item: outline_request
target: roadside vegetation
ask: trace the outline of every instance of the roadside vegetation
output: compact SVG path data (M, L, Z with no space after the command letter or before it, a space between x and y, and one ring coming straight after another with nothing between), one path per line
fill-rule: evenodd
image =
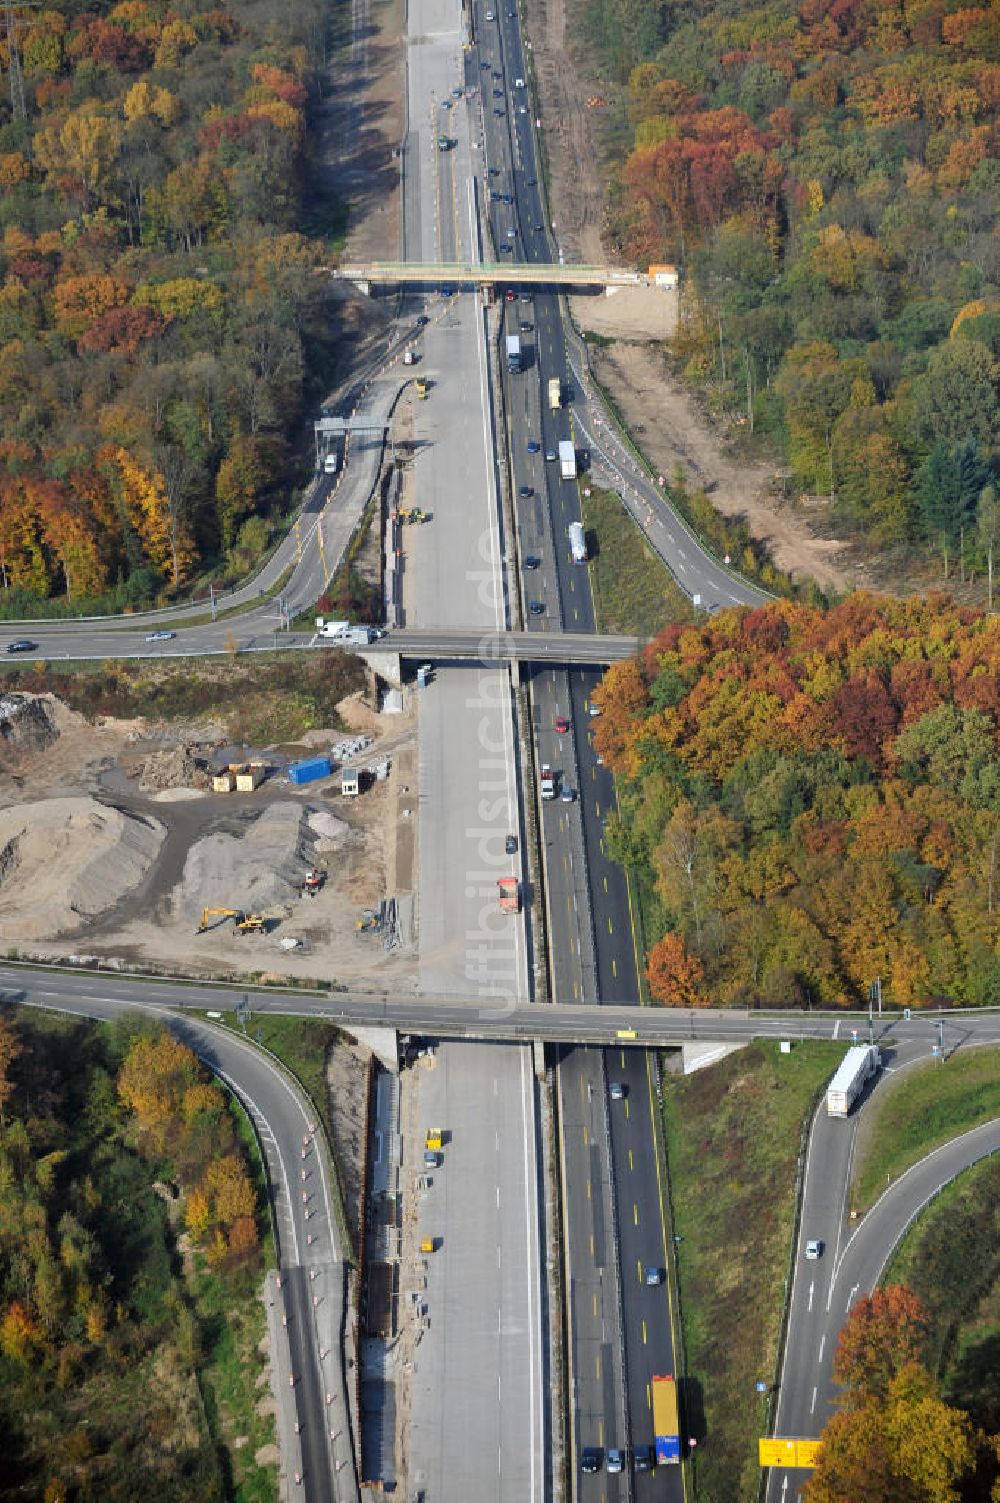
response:
M787 1056L775 1044L755 1043L690 1076L663 1075L662 1099L683 1336L685 1425L699 1444L691 1463L698 1503L726 1503L755 1497L758 1479L757 1438L766 1432L769 1399L754 1393L755 1380L773 1384L794 1220L796 1163L810 1112L844 1052L842 1046L816 1043L796 1044Z
M618 154L607 202L611 247L642 265L666 260L682 266L688 292L673 355L747 451L763 442L781 454L794 490L826 502L829 526L866 544L873 559L933 557L945 578L983 576L1000 534L998 443L1000 439L1000 261L993 232L1000 206L1000 170L994 140L1000 102L993 12L930 1L891 14L883 7L742 0L722 9L691 0L665 7L652 0L583 0L576 12L616 99L604 143Z
M596 618L601 631L650 637L671 623L693 621L697 613L625 509L620 497L614 492L591 487L591 495L581 497L583 518L590 556L589 571Z
M1000 709L996 618L936 596L902 603L856 595L826 612L790 602L722 612L697 626L669 626L636 659L613 665L592 697L602 710L593 732L597 750L618 779L619 809L607 820L607 845L617 860L640 871L648 951L647 974L653 999L675 1006L856 1006L879 975L891 1005L920 1007L936 1000L977 1006L1000 1002L1000 963L995 946L996 909L1000 903L1000 777L995 748Z
M884 1081L866 1111L864 1147L857 1162L850 1203L865 1212L891 1182L935 1148L985 1122L1000 1116L1000 1050L993 1048L962 1048L945 1062L929 1061Z
M272 534L298 500L304 460L297 450L304 408L331 380L335 361L326 294L332 240L343 237L344 205L313 188L310 118L320 97L329 20L323 0L243 5L236 14L195 0L180 15L158 0L124 0L89 11L72 6L30 9L17 28L24 107L4 110L0 135L0 618L32 614L41 601L57 613L121 610L174 596L200 581L241 578L265 555Z
M327 1053L341 1040L341 1031L331 1023L307 1018L283 1017L264 1012L253 1014L245 1031L248 1037L277 1056L301 1084L324 1125L328 1141L334 1142L333 1124L330 1117L326 1076ZM237 1031L238 1027L233 1014L225 1013L220 1026L227 1026Z
M907 1283L924 1303L929 1317L928 1364L941 1381L948 1401L968 1411L973 1423L992 1434L1000 1433L1000 1238L996 1232L1000 1215L1000 1165L993 1158L974 1166L943 1190L910 1231L888 1270L888 1281Z
M108 1027L17 1011L0 1017L0 1193L5 1207L0 1235L0 1409L5 1439L0 1498L85 1499L234 1500L257 1503L274 1496L273 1421L260 1405L264 1316L258 1293L270 1244L254 1141L242 1117L190 1052L162 1029L129 1019Z
M30 666L0 667L0 681L6 690L52 694L85 716L143 717L160 720L192 720L201 717L223 722L233 742L266 745L295 741L304 731L321 727L340 728L336 707L341 699L364 686L364 669L359 659L343 652L295 653L228 658L131 662L112 660L99 664L74 664L69 670L39 661Z
M857 1301L840 1333L833 1361L834 1378L840 1386L837 1410L822 1432L822 1447L804 1491L805 1503L844 1503L845 1499L882 1503L991 1503L1000 1477L1000 1434L977 1426L974 1416L949 1402L933 1372L931 1312L910 1287L893 1283Z

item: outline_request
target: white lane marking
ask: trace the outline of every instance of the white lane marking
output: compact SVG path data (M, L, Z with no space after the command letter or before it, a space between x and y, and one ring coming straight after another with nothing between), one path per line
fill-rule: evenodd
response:
M811 1312L813 1304L814 1291L815 1287L815 1282L814 1280L810 1282L808 1293L808 1299L807 1310Z
M817 1388L814 1386L812 1393L812 1398L810 1408L810 1414L812 1415L815 1410L817 1395Z
M825 1348L826 1335L825 1332L821 1339L818 1357L818 1362L822 1365Z

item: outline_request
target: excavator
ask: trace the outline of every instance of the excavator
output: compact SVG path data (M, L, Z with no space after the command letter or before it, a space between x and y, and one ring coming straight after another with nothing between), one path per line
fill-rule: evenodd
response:
M303 895L309 895L316 896L325 883L326 873L320 868L314 867L308 872L303 881L302 890Z
M211 927L210 921L212 917L230 918L234 919L234 931L238 937L249 934L267 934L268 920L266 916L261 914L249 914L241 910L222 907L206 907L203 911L202 917L196 933L201 934Z

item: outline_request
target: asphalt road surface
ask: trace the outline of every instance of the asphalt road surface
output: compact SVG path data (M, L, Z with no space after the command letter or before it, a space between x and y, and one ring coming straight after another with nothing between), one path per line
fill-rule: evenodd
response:
M803 1191L800 1229L774 1430L777 1436L817 1438L833 1412L837 1393L831 1370L839 1332L854 1302L878 1286L889 1260L912 1221L945 1184L978 1160L1000 1149L1000 1119L975 1129L934 1150L893 1183L860 1221L852 1221L846 1199L855 1141L861 1115L878 1093L878 1082L847 1120L830 1119L820 1105L810 1137ZM808 1476L808 1471L772 1467L768 1480L767 1503L795 1503ZM805 1242L811 1238L822 1242L822 1256L813 1262L804 1259ZM926 1054L911 1044L903 1053L912 1058Z
M282 1457L289 1479L300 1478L291 1495L308 1503L349 1503L358 1496L350 1426L348 1419L341 1330L346 1294L346 1276L332 1209L329 1168L314 1131L309 1106L288 1076L266 1056L232 1032L198 1019L169 1013L145 991L144 1001L137 992L126 1001L86 994L67 985L51 992L20 996L19 1001L94 1019L111 1020L133 1009L158 1015L238 1096L253 1119L268 1166L281 1280L270 1292L285 1318L277 1335L278 1417Z
M441 298L420 340L417 370L430 383L428 399L413 401L409 499L433 519L404 531L402 616L407 635L435 629L462 636L473 645L472 668L439 666L421 696L419 727L418 903L421 988L494 1009L529 999L525 918L499 913L497 879L522 875L522 840L513 857L505 851L507 836L521 829L513 697L509 665L484 648L508 627L486 326L477 298ZM528 1047L447 1045L437 1050L434 1070L419 1073L419 1141L404 1144L404 1162L415 1172L425 1128L440 1124L447 1134L442 1163L416 1198L420 1232L438 1244L427 1263L427 1320L413 1364L407 1468L410 1487L445 1503L515 1497L541 1501L546 1484L535 1091ZM478 233L469 196L472 149L463 89L462 12L454 0L412 0L409 8L406 244L430 259L474 258ZM392 633L384 645L396 651L400 634ZM439 135L455 143L440 150Z

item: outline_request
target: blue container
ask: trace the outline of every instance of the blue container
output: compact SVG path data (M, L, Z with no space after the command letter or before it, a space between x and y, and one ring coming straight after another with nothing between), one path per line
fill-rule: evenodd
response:
M290 780L296 784L303 784L330 775L331 771L330 759L326 757L317 757L300 761L289 766L288 772Z

